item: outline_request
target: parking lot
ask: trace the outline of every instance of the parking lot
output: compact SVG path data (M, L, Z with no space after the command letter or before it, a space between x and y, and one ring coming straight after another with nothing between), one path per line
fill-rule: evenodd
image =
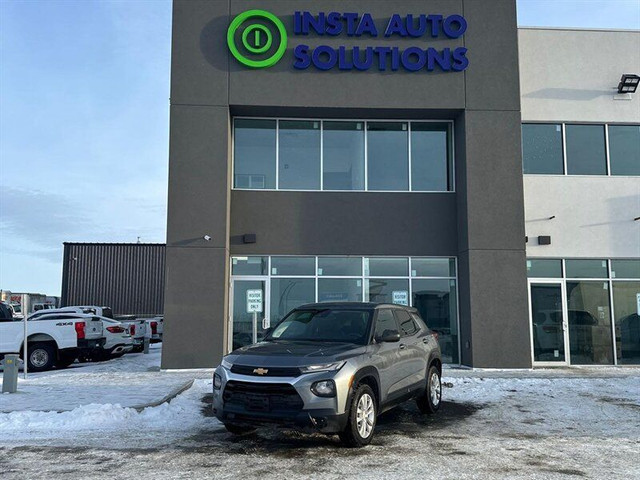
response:
M1 478L63 477L71 479L103 478L107 472L110 478L183 478L187 477L244 478L578 478L638 478L637 454L640 443L640 371L636 369L583 369L519 371L472 371L447 368L444 373L444 401L441 411L435 416L422 416L412 402L380 416L373 444L363 449L346 449L333 437L267 428L241 438L233 436L210 414L211 371L165 373L159 370L160 345L153 347L151 355L131 355L98 364L76 365L69 369L32 375L22 386L23 393L0 398L0 461ZM112 389L135 389L137 400L154 404L175 386L189 382L191 387L161 405L134 408L116 403L114 397L97 392L95 383L84 387L85 404L65 410L46 411L46 399L28 409L7 406L28 398L38 387L61 390L72 389L76 398L83 390L82 383L89 375L106 381Z

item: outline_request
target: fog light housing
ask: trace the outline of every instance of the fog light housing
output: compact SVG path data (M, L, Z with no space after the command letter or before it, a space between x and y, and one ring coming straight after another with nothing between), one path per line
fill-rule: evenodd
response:
M314 395L321 397L334 397L336 394L336 388L334 380L322 380L324 381L319 381L312 383L311 390Z
M222 384L222 381L221 376L216 373L213 378L213 385L214 389L220 389Z

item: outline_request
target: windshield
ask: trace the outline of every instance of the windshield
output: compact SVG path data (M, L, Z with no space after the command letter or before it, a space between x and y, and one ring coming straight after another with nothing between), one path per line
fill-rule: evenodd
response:
M267 341L282 340L355 343L364 345L368 343L369 329L372 311L367 310L323 309L316 310L295 310L281 321L265 339Z

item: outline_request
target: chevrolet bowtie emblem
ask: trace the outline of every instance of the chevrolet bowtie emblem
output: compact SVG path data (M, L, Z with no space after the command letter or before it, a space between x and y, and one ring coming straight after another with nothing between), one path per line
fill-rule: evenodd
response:
M257 368L253 370L253 373L260 375L264 375L268 373L268 369L258 368Z

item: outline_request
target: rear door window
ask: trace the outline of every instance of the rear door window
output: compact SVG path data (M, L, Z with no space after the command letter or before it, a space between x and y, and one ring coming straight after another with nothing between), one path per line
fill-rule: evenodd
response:
M399 324L401 333L403 336L407 336L414 335L418 330L418 328L414 321L409 314L409 313L404 310L395 310L394 313Z

